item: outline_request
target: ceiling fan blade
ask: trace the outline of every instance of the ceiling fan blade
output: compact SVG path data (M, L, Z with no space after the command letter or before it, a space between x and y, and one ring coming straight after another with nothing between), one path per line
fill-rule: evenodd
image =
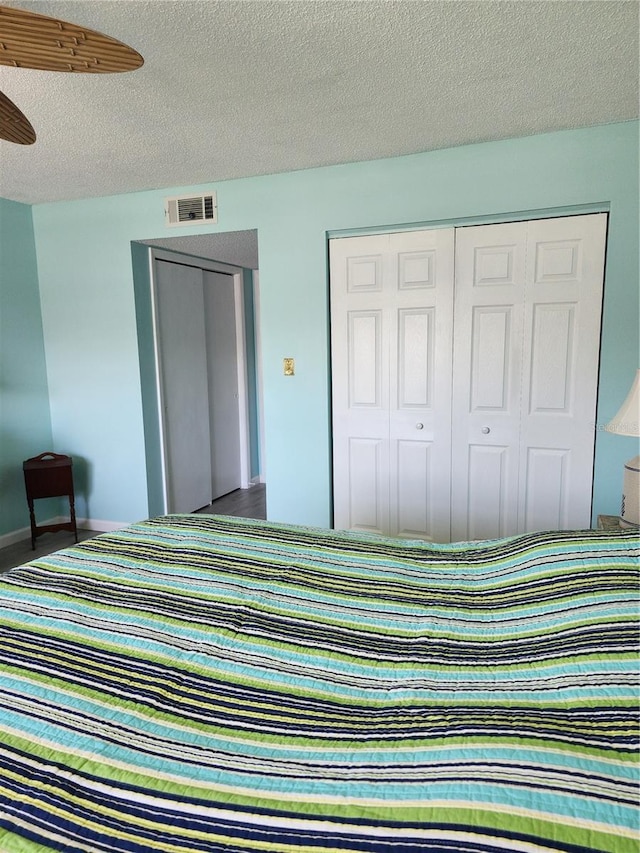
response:
M32 126L26 117L12 101L0 91L0 138L18 144L29 145L34 143L36 139L36 135Z
M144 60L137 51L117 40L90 29L25 10L0 5L0 65L51 71L90 73L102 73L132 71L141 66Z

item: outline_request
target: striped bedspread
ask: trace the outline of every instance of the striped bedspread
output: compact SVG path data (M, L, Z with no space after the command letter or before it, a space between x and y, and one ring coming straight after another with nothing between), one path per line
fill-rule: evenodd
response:
M91 540L12 571L0 579L0 847L1 853L122 851L174 853L314 853L332 851L472 853L558 851L638 852L638 538L597 531L542 534L469 545L429 545L222 517L194 515L161 517Z

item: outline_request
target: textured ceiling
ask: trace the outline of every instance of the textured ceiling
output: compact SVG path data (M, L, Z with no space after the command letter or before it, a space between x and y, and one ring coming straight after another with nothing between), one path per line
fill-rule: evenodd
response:
M145 57L144 67L130 74L76 75L0 67L0 87L29 118L39 137L32 147L0 142L0 196L32 203L220 181L224 179L407 154L463 144L632 119L638 116L638 2L610 0L471 0L291 0L57 0L34 2L8 0L8 4L80 23L129 43Z

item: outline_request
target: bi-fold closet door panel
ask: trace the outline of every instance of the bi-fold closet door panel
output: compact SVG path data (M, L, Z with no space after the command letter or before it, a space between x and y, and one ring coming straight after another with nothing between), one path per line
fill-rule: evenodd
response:
M452 539L456 541L500 535L500 531L515 531L518 523L518 442L521 400L522 346L524 320L525 243L520 222L494 226L460 228L456 230L454 359L451 370L453 418L451 471L452 481Z
M443 229L340 239L330 241L334 474L334 523L335 527L430 539L447 539L449 534L449 481L451 389L450 378L453 290L453 229Z
M204 291L202 270L191 266L155 260L155 291L164 445L167 510L171 512L190 512L209 503L211 499L211 451Z
M590 526L590 512L606 215L598 215L338 239L330 241L335 527L443 541L504 536L532 530Z
M452 538L456 540L487 538L547 529L589 528L591 519L592 479L606 226L606 214L597 214L460 228L456 232L453 383Z

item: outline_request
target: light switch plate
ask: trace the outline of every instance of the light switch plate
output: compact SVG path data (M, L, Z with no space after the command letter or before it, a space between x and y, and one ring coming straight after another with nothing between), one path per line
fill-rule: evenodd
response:
M283 371L285 376L294 376L294 358L283 358Z

